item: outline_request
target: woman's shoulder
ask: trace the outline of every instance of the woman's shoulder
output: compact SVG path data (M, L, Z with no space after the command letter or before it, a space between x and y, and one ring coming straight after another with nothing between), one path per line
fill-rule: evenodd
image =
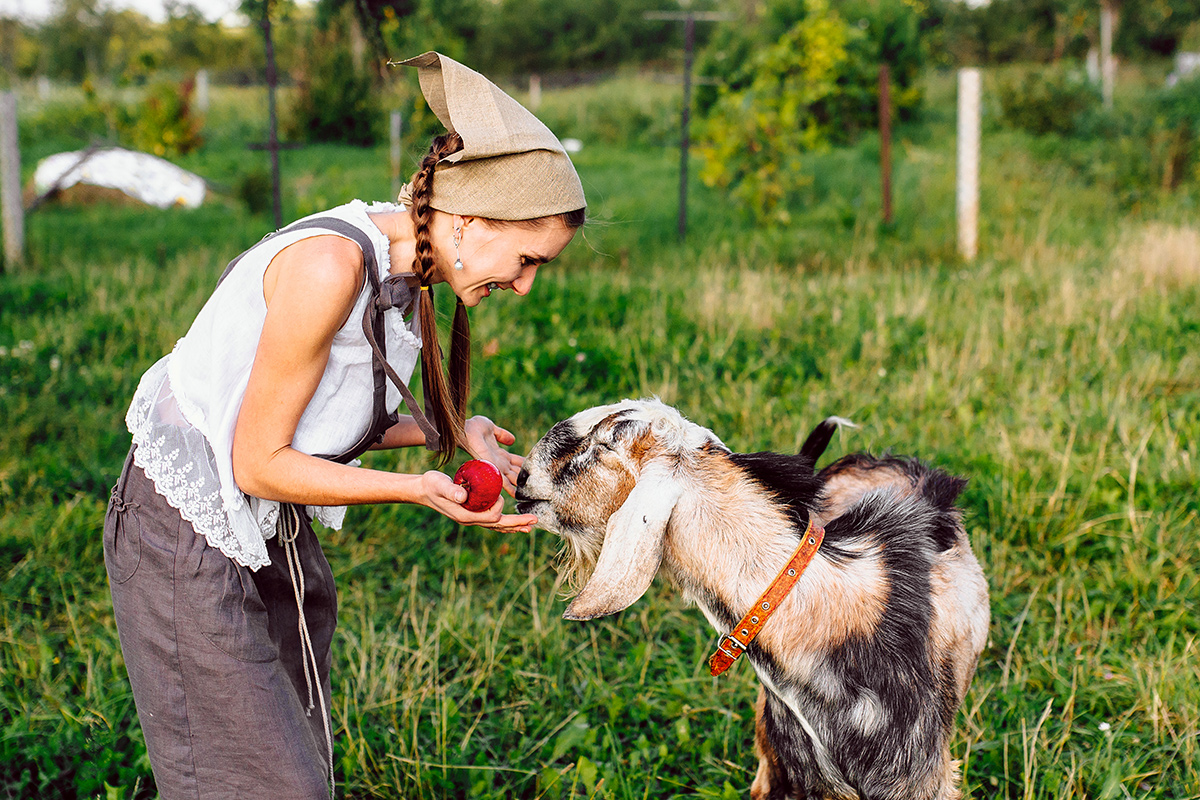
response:
M302 287L307 295L336 302L340 300L352 304L362 288L364 280L362 251L356 243L336 234L323 234L303 238L282 249L272 260L264 277L264 293L268 305L275 290L282 281Z

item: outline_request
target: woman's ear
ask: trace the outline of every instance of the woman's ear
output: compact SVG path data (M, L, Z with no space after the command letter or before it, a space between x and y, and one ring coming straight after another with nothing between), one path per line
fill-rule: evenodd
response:
M642 596L649 586L661 563L666 527L683 488L665 463L656 462L646 468L623 504L608 520L604 542L594 570L586 585L565 611L563 618L571 620L584 620L608 615L625 609Z
M464 231L478 221L478 217L455 214L451 216L454 229Z

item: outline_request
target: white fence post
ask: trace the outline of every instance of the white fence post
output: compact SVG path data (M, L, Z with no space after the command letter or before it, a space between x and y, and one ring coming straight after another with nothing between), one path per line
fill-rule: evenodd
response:
M19 153L16 94L12 91L2 91L0 95L0 213L3 217L3 225L5 264L9 266L19 264L24 260L25 238L23 209L20 182L20 157Z
M536 112L540 106L542 93L540 75L532 73L529 77L529 110Z
M197 71L195 81L195 88L196 108L201 113L206 113L209 108L209 77L206 69L201 69Z
M980 105L981 81L979 69L961 69L958 74L957 183L957 217L958 251L965 260L972 261L977 256L978 242L980 123Z
M398 197L402 183L401 174L402 170L401 159L401 145L402 119L400 110L393 110L390 114L390 161L392 184L392 196L394 200Z

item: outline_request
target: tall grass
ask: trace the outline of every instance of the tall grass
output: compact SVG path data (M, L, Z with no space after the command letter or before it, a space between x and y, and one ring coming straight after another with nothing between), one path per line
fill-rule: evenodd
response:
M1187 197L1165 199L1154 211L1122 212L1111 197L1030 154L1022 136L997 132L985 139L983 250L977 264L961 264L953 254L953 137L945 84L933 85L934 109L923 124L898 132L897 222L885 231L878 224L872 141L816 159L813 197L788 230L756 230L718 195L693 185L689 242L675 243L674 150L587 142L577 159L597 223L539 276L532 299L498 295L473 312L476 364L475 410L515 430L525 450L555 421L591 404L655 393L741 450L794 449L814 423L830 413L853 418L861 428L839 434L829 456L860 449L916 454L968 478L966 525L992 589L992 631L952 743L971 796L1006 798L1200 798L1200 562L1195 549L1200 471L1200 223ZM333 706L338 772L347 797L741 797L753 779L753 673L744 665L714 681L703 666L716 637L664 584L620 615L587 623L564 623L552 565L558 542L544 532L512 536L456 526L419 508L352 508L344 530L322 533L341 590ZM52 208L30 219L34 269L0 278L0 410L7 430L0 444L0 726L0 780L14 797L152 796L152 782L117 643L98 544L105 499L128 442L121 418L139 374L184 332L225 261L269 227L228 203L193 212ZM310 207L387 193L386 152L324 147L286 154L288 217ZM371 466L412 471L429 467L421 452L371 453ZM231 146L195 157L233 173L245 156Z

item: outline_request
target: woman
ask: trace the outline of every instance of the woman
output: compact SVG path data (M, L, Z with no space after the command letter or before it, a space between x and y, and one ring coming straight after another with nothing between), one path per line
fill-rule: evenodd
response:
M418 68L424 96L450 132L436 139L398 205L352 203L300 221L268 237L235 260L183 339L144 375L126 418L134 441L105 518L105 555L120 639L158 789L163 797L328 797L333 791L332 738L329 709L331 642L336 620L336 591L310 519L338 529L349 503L409 502L427 506L458 522L503 531L529 531L536 517L501 514L503 501L478 514L461 507L467 492L439 470L407 475L346 465L366 448L426 445L447 462L459 447L498 466L510 494L522 459L506 450L515 437L483 416L465 419L470 341L465 311L499 289L528 295L540 266L558 256L582 224L585 202L579 179L556 137L533 116L482 76L438 54L428 53L404 63ZM432 294L444 282L457 296L448 378L444 373ZM417 407L405 385L420 355L429 420ZM388 414L403 399L411 415Z

